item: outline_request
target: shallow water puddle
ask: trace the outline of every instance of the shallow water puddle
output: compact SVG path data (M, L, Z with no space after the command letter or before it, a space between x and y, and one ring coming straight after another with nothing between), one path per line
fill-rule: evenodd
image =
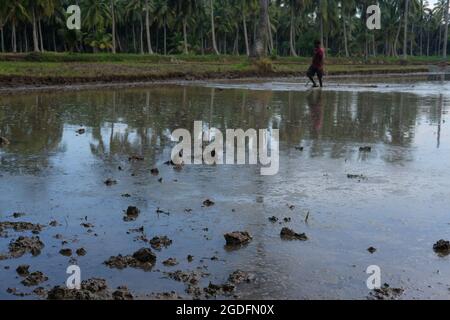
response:
M401 297L448 298L450 279L450 258L436 256L432 245L441 238L450 238L449 198L450 174L447 161L450 157L449 103L448 82L426 82L426 90L391 90L404 84L392 84L389 89L351 90L297 91L282 83L274 83L268 91L250 86L233 88L167 85L140 89L104 90L6 96L0 96L0 135L9 138L10 145L0 148L0 221L26 221L45 225L39 236L45 246L37 256L26 254L19 258L0 260L0 299L20 299L6 291L10 287L29 294L34 288L23 287L15 269L27 263L32 271L42 271L49 280L39 285L47 289L66 283L66 268L73 263L80 266L83 279L105 278L112 289L125 284L136 297L149 298L155 293L175 291L184 298L192 298L185 283L176 281L174 271L195 272L199 278L197 287L203 290L210 282L219 285L227 282L230 274L239 269L252 275L252 280L238 285L229 297L290 299L315 298L366 298L369 293L366 283L368 265L379 265L382 272L382 282L406 290ZM277 176L261 176L257 166L186 166L179 170L165 164L174 145L169 136L177 127L192 130L194 121L201 121L209 127L255 129L275 128L280 130L280 170ZM173 243L155 250L156 262L151 270L110 268L103 263L112 256L131 255L142 247L152 247L148 241L156 236L167 236ZM252 241L237 251L226 248L223 234L239 230L251 233ZM29 231L21 232L8 229L0 240L0 254L8 254L8 244L22 235L33 236ZM308 241L287 241L280 238L280 231L285 227L307 234ZM129 206L140 208L137 217L123 221ZM62 248L73 250L70 258L59 253ZM83 257L74 253L81 248L86 249ZM370 247L377 248L373 255L366 250ZM423 82L416 82L416 88L424 88ZM213 201L214 205L204 205L205 200ZM15 218L12 213L26 213Z

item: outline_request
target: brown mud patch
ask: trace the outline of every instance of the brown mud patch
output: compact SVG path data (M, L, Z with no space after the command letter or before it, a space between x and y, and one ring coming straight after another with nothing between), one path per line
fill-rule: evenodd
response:
M51 91L56 89L61 90L73 90L90 89L94 86L103 87L129 87L144 86L154 83L159 83L169 81L233 80L255 78L276 78L305 77L306 67L304 71L275 71L263 72L256 70L192 72L193 71L179 72L173 71L161 73L135 74L101 74L94 76L34 76L12 75L0 75L0 92L8 94L18 91ZM398 75L403 74L426 73L430 72L428 66L421 67L413 66L410 68L403 66L396 68L390 67L385 68L337 70L328 72L326 76L367 75Z

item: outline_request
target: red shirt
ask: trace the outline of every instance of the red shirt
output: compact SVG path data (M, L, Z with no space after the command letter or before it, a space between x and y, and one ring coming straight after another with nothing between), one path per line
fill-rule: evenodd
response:
M313 63L312 64L315 68L322 69L324 65L324 49L322 48L315 48L314 51Z

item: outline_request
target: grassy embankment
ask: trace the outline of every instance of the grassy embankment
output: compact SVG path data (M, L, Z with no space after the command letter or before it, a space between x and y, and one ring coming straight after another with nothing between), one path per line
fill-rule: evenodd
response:
M150 81L172 79L202 79L223 78L227 79L262 76L272 77L277 76L303 76L311 59L304 57L295 58L289 57L268 58L260 62L254 62L243 56L191 56L181 55L173 56L118 54L92 54L50 53L38 54L0 54L0 87L11 87L25 85L54 85L77 84L99 82L123 82ZM405 61L393 58L378 57L367 60L360 58L328 58L326 69L328 75L427 72L429 65L443 63L439 57L412 57Z

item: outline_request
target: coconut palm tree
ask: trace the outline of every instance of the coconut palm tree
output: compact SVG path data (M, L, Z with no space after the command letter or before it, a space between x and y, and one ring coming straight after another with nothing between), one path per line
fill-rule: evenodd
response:
M447 57L448 36L449 22L450 1L450 0L447 0L447 3L445 13L445 24L443 48L443 58L446 59Z
M6 13L6 17L5 21L9 21L11 25L11 44L12 50L15 54L17 51L17 25L19 21L24 20L29 18L26 7L27 5L25 0L10 0L6 1L6 5L4 9Z
M163 38L164 46L163 51L164 55L167 55L167 29L173 26L174 18L174 14L172 10L169 6L167 0L156 0L154 6L154 11L155 21L157 22L158 28L163 28Z
M6 0L0 0L0 41L1 51L4 52L5 52L4 32L4 27L6 23L6 19L7 11L6 12L7 7Z
M177 18L181 20L182 26L184 54L188 54L189 52L188 36L187 32L188 24L189 20L191 19L198 9L200 5L200 0L168 0L170 6L176 14Z
M214 8L214 0L209 0L210 9L211 25L211 33L212 43L213 49L215 54L219 55L220 54L218 49L217 46L215 29L215 25Z
M255 39L254 47L254 51L253 55L258 58L260 58L266 55L267 43L267 34L269 15L269 0L259 0L259 15L256 34Z

